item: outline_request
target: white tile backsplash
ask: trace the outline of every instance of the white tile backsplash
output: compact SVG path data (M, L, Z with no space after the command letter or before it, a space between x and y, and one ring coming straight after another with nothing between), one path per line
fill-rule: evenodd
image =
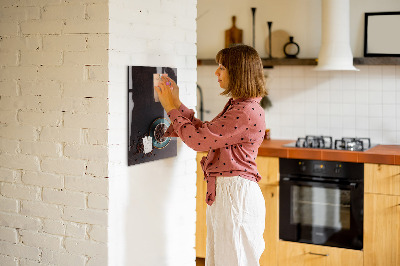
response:
M383 104L382 108L382 114L383 118L392 118L393 121L396 126L396 105L394 104Z
M383 91L382 94L382 103L387 104L395 104L396 100L396 91Z
M396 118L394 117L383 117L382 126L382 127L385 132L388 131L396 131Z
M344 103L348 103L353 104L355 103L355 96L356 94L354 89L347 89L343 91L343 98L342 102Z
M369 102L369 96L368 91L364 90L356 90L355 98L356 104L368 104Z
M355 116L355 104L353 103L343 103L342 106L342 115L347 116Z
M381 104L370 104L369 107L369 117L372 118L381 118L382 116L382 112L383 114L382 109L383 109Z
M372 142L376 144L400 144L400 66L357 65L358 71L314 71L312 66L276 66L272 69L265 70L270 98L273 104L272 108L266 111L266 119L267 125L271 130L271 137L275 139L295 139L306 134L317 134L330 135L334 138L349 137L370 137ZM228 99L222 96L216 97L220 89L216 82L213 74L215 70L215 66L198 66L198 84L204 88L205 99L204 103L205 109L220 109L209 106L223 106ZM218 113L214 111L207 115L212 118ZM208 71L209 75L205 75Z
M356 113L355 112L356 116L356 117L361 118L369 117L368 116L369 112L369 108L368 104L357 104L355 105Z

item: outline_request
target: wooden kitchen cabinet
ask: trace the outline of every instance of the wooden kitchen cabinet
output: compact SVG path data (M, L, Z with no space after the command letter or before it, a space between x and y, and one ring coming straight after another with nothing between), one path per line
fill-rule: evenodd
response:
M278 186L279 184L279 158L275 157L271 157L259 156L256 159L257 168L262 177L262 178L259 182L260 185L273 185Z
M365 262L364 266L395 266L400 265L400 196L373 194L365 194L364 203L364 256Z
M276 266L277 264L278 245L279 235L279 221L278 217L279 195L279 186L273 186L265 185L259 184L264 197L266 206L266 213L264 237L265 245L265 249L263 253L260 258L260 266Z
M201 258L205 258L206 254L206 237L207 233L206 226L206 207L207 205L205 201L205 196L207 189L206 183L204 180L204 175L200 163L202 157L208 154L204 152L198 152L196 157L197 165L197 179L196 183L197 187L196 198L196 247L195 245L196 251L196 257Z
M400 166L394 165L370 164L365 164L365 182L364 211L364 266L395 266L400 265Z
M340 248L300 243L284 241L279 241L278 262L278 266L359 266L363 265L363 251Z
M367 193L373 193L389 195L400 195L400 165L395 165L373 164L369 164L365 163L364 166L364 173L365 177L364 184L364 191Z

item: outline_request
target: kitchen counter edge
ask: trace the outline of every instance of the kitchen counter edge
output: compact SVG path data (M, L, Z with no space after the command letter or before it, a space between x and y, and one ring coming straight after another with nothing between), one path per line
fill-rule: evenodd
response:
M382 164L395 165L400 165L400 145L377 145L368 150L363 152L357 151L335 150L329 150L306 148L284 147L283 145L295 142L295 140L264 140L258 151L258 156L260 156L300 159L318 160L333 161Z

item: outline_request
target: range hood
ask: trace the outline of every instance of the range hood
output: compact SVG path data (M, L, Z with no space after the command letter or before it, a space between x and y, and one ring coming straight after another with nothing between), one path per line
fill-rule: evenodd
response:
M322 31L321 36L322 40L321 47L318 58L318 65L313 69L319 71L342 70L360 71L353 66L353 57L350 45L350 5L349 0L322 0Z

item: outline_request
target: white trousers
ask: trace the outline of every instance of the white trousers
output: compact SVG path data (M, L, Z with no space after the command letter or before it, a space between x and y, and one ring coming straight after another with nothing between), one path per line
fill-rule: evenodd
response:
M216 197L215 201L211 206L207 206L206 214L207 232L206 259L206 266L258 266L260 257L265 247L265 243L263 237L265 226L265 201L260 188L256 182L248 180L238 176L232 177L217 177L216 182Z

